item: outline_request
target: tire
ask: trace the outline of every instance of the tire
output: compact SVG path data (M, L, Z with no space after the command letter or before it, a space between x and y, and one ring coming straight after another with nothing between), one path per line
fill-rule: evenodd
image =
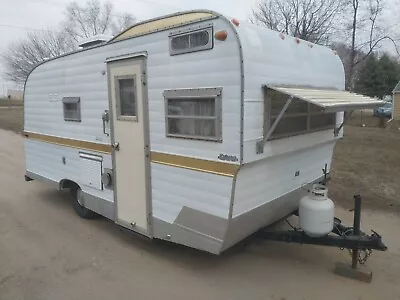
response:
M98 215L92 211L85 207L84 206L83 192L82 191L79 187L75 187L70 189L73 197L73 207L75 211L81 218L88 219L92 219L96 217Z

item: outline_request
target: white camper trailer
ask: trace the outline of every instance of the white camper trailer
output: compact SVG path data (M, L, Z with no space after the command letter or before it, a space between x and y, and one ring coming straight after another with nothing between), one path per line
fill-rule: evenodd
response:
M75 196L74 207L78 214L84 217L100 214L125 227L151 238L163 239L218 254L249 235L296 210L309 185L322 180L324 165L330 166L335 143L342 135L343 111L373 106L381 102L344 91L344 69L339 57L330 49L236 20L211 11L199 10L174 14L136 24L108 41L46 61L35 68L25 83L25 130L26 180L42 180L53 183L58 188L70 188Z

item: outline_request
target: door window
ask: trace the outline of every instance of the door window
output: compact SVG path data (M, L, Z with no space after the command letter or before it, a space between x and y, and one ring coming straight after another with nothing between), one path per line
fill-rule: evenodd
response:
M115 79L116 93L117 119L120 120L133 121L137 121L137 107L136 86L136 82L135 77L131 76L117 76Z

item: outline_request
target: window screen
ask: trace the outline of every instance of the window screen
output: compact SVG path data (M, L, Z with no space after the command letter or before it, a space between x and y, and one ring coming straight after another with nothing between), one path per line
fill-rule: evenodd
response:
M336 121L336 113L324 113L321 108L317 106L297 98L294 98L276 127L270 138L271 139L275 139L317 131L325 130L334 128ZM274 123L280 112L288 99L288 96L279 92L269 89L268 89L266 93L265 103L266 107L265 112L265 122L264 135L266 135L269 129Z
M67 121L71 121L80 122L81 118L80 97L65 97L62 99L63 105L63 110L64 120Z
M116 77L116 92L117 90L116 96L117 114L118 112L117 118L120 120L137 120L137 105L136 92L135 77L122 76L124 77Z
M165 93L166 113L166 136L175 137L220 141L221 139L221 122L220 99L220 95L213 89L202 91L201 89L197 91L198 95L195 95L193 91L190 91L186 96L184 90L180 90L179 92L171 91Z
M177 35L170 35L170 54L173 55L186 53L203 50L209 49L213 49L212 29L211 27L200 30L189 32Z

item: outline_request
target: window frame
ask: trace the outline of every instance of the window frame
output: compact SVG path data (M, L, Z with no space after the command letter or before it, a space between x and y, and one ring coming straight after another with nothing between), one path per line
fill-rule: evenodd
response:
M117 120L122 121L138 122L139 121L138 114L138 103L137 94L138 96L137 89L137 78L136 74L131 74L133 75L118 75L114 76L115 97L116 115ZM119 80L121 80L122 79L133 79L134 98L134 102L135 116L133 116L121 115L121 106L120 87Z
M171 138L177 138L194 140L209 141L217 142L222 143L222 87L218 87L214 88L205 88L185 89L165 90L163 94L164 96L165 118L165 131L166 137ZM168 100L190 100L203 99L203 98L207 99L214 98L215 117L205 116L196 116L174 115L168 115ZM214 119L215 125L215 135L214 137L198 135L180 134L169 133L169 119L173 119L171 118L180 119L207 120Z
M312 103L294 97L292 102L289 106L295 101L304 101L307 105L307 112L293 113L289 113L285 112L279 122L280 122L284 119L289 118L305 116L307 117L307 129L303 130L295 131L287 133L277 134L272 133L268 140L269 141L280 139L312 133L317 132L329 130L334 130L336 125L336 120L337 114L334 112L330 113L326 113L322 111L312 111L311 109ZM265 87L264 92L264 115L263 119L264 123L263 128L263 136L266 136L271 126L271 119L277 117L279 113L276 115L272 115L272 104L271 93L267 93L272 90ZM334 114L334 121L332 125L311 129L311 116L323 115L326 114ZM291 96L287 95L288 99ZM277 93L281 92L275 91Z
M213 26L208 24L207 25L199 26L194 28L190 28L183 30L172 32L169 35L169 52L171 56L200 51L213 49L214 45L213 30ZM206 31L208 34L209 39L207 44L205 45L195 47L191 48L191 47L184 49L177 49L177 50L172 47L172 42L174 38L182 36L189 35L199 32L203 32L201 31Z
M81 112L81 104L80 97L74 97L68 96L62 98L63 108L63 115L64 121L71 122L80 122L82 121ZM68 104L75 104L76 106L74 110L74 117L70 117L66 116L66 112L69 111L69 112L73 110L66 109Z

